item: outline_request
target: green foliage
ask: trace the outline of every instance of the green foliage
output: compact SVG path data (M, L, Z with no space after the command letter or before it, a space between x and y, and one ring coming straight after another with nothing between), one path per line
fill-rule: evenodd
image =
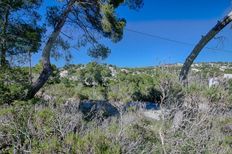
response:
M41 142L38 140L33 140L32 143L32 154L43 153L57 153L62 150L61 148L60 141L56 136L52 136L49 138L47 138Z
M93 100L106 100L127 102L134 101L146 101L155 102L160 100L160 96L161 94L157 88L158 79L149 74L145 73L137 74L131 74L134 72L129 73L121 72L118 68L111 66L117 72L112 77L111 71L108 65L101 65L97 63L93 62L88 64L84 66L74 66L70 67L66 66L66 71L67 69L69 75L66 77L61 79L62 84L58 85L60 88L55 87L57 86L52 85L48 87L48 94L53 91L57 92L52 93L53 97L58 91L61 96L67 95L66 94L66 91L69 91L68 97L75 97L80 96L83 100L83 98L87 98Z
M120 151L120 147L118 143L114 143L108 138L107 138L105 134L99 130L95 130L87 134L81 138L80 137L77 143L77 147L80 147L80 153L88 153L89 151L89 147L92 147L92 150L95 151L96 154L108 154L112 153L119 154L121 150Z
M128 8L135 9L136 10L141 8L143 5L143 0L125 0L125 3L130 7Z
M60 84L53 83L45 88L45 92L49 95L55 96L60 97L58 96L63 96L63 100L67 98L80 98L80 100L86 99L95 100L101 100L120 101L124 102L137 101L146 101L155 102L160 100L160 96L161 94L158 89L157 83L157 79L146 73L136 74L121 72L118 68L111 66L117 72L112 77L111 71L108 65L101 65L97 63L93 62L86 65L80 66L66 66L66 70L68 71L68 76L61 79Z
M43 27L39 26L37 22L38 20L39 22L40 17L37 11L38 8L41 4L41 0L31 0L27 1L23 0L14 1L10 0L5 0L0 2L0 12L1 16L0 21L0 25L1 29L0 34L0 39L2 43L2 45L0 49L1 55L1 65L6 65L3 63L6 63L7 56L12 56L16 55L18 59L21 55L27 54L30 52L32 53L37 52L39 47L40 47L41 40L43 33Z
M20 68L8 68L6 69L1 69L0 78L0 104L9 103L11 103L13 100L22 99L26 92L30 84L28 79L29 77L29 76L28 72Z
M159 91L155 89L156 83L156 79L150 76L151 75L141 74L133 75L131 74L119 73L117 76L115 81L110 81L109 84L109 95L108 93L109 99L118 100L120 100L124 102L133 101L152 101L150 102L158 101L160 98L160 93Z
M89 56L94 58L96 59L100 59L105 60L103 59L107 58L110 53L110 49L102 45L96 45L98 46L89 49L88 54Z
M202 76L206 78L220 75L222 72L218 67L213 67L210 65L206 63L203 63L201 67L198 68L202 71L201 72Z
M109 55L110 49L101 44L99 40L98 36L101 35L106 38L108 38L114 42L117 42L121 40L123 36L123 28L125 27L126 23L125 19L121 18L120 19L116 13L116 10L120 5L125 4L132 9L136 9L142 7L142 0L130 1L131 0L124 1L120 0L114 1L104 1L96 0L89 3L80 3L78 2L73 4L73 9L68 12L68 16L71 16L67 21L76 27L83 32L82 37L78 38L77 45L78 49L89 44L89 49L88 54L92 57L96 59L105 59ZM48 7L46 14L47 24L55 29L58 22L63 20L65 20L61 18L67 18L63 15L65 11L65 7L70 1L61 1L60 5L55 5ZM70 46L67 40L63 36L59 36L56 42L53 42L52 56L59 57L64 54L58 51L61 48L67 52ZM72 38L65 34L67 38ZM70 54L66 57L70 58ZM66 26L66 24L63 25Z
M102 86L107 84L107 78L111 76L110 71L110 70L103 66L96 63L97 62L94 62L87 64L85 68L80 70L79 74L80 80L81 81L83 85L90 86L90 87L99 85Z
M46 18L49 25L55 27L56 23L57 23L62 12L62 9L56 6L52 6L50 7L49 7L46 13Z
M212 88L208 88L204 90L204 93L207 98L208 96L208 99L212 102L217 102L222 98L225 93L224 90L219 87L210 87Z
M134 152L136 153L140 153L144 151L148 152L150 151L147 151L152 145L155 146L153 153L161 153L163 152L161 142L159 136L159 130L161 127L161 123L159 122L154 122L147 120L142 120L130 126L126 130L128 138L129 138L130 142L138 141L139 139L146 142L146 144L141 143L136 148Z
M228 82L228 91L231 96L232 94L232 82L231 78Z
M44 93L54 98L48 101L36 99L29 101L16 101L10 106L1 106L0 113L0 118L4 122L0 124L0 133L6 136L3 143L0 136L1 141L0 146L7 142L8 147L2 148L0 152L11 153L14 151L18 153L28 151L32 153L107 153L162 153L164 147L168 153L176 152L183 153L196 153L200 151L204 153L214 153L215 151L231 151L231 137L222 133L221 128L228 124L231 124L231 118L226 118L220 115L210 114L196 111L193 111L198 113L191 115L192 111L185 110L187 117L192 120L186 119L187 122L180 129L173 131L173 116L170 112L170 119L156 120L151 120L143 117L135 111L127 113L123 113L121 117L111 117L103 122L95 121L86 121L78 111L74 113L67 112L66 105L78 105L80 96L84 96L87 99L109 99L112 93L119 101L132 101L137 99L132 97L135 92L139 92L138 98L154 97L156 91L154 87L164 86L171 97L175 97L179 102L180 100L177 94L180 90L183 90L173 78L173 75L163 72L154 76L144 73L133 75L133 71L129 69L128 73L119 70L115 76L111 76L106 84L91 87L81 84L79 80L75 81L71 80L70 77L77 74L81 70L79 66L75 68L67 68L71 71L70 76L61 80L61 83L56 83L48 84L43 90ZM228 92L224 90L220 93L220 88L210 89L196 84L184 89L186 97L195 95L197 98L206 97L212 100L222 102L222 98L215 97L215 94ZM108 71L103 71L101 78L107 76ZM73 98L76 102L66 103L69 98ZM89 69L96 66L91 64L90 68L82 66L82 69ZM106 64L96 67L102 67L103 70L107 70ZM161 134L164 134L164 143L162 144Z

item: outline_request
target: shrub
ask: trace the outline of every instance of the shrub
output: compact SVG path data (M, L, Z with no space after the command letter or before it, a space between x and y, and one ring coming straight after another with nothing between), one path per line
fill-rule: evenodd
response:
M29 73L24 70L20 68L9 68L5 69L3 67L0 71L1 71L0 76L0 104L8 103L8 104L13 102L14 100L18 100L23 98L25 95L30 84L29 79Z

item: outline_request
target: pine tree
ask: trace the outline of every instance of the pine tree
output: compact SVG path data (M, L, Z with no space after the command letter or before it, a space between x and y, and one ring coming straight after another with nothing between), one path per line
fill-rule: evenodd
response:
M1 0L0 3L0 63L2 68L8 65L7 58L13 55L17 55L22 54L37 52L40 45L43 30L42 27L38 26L38 22L40 18L37 12L37 8L41 5L42 1L40 0Z
M91 47L89 51L89 55L93 55L97 58L101 57L105 58L108 54L110 52L108 48L98 42L96 35L100 35L113 41L113 42L117 42L121 40L123 36L123 29L126 23L125 19L118 17L115 11L121 4L125 4L134 9L139 9L142 5L142 0L86 0L69 0L67 1L60 1L59 5L55 6L49 8L47 15L48 23L52 26L53 30L48 39L43 50L42 55L42 59L43 69L39 77L36 82L34 82L31 88L28 93L27 98L32 98L47 81L52 72L50 60L52 50L57 41L60 37L61 32L64 27L68 25L68 26L81 31L83 40L82 38L81 44L84 45L87 43L91 43ZM81 35L80 33L76 35Z

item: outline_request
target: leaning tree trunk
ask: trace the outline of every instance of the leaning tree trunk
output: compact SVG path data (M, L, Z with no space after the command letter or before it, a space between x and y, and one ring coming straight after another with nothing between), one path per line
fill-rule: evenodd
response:
M50 60L50 56L51 50L56 40L59 35L61 30L64 25L69 14L72 8L72 7L76 0L70 0L66 8L63 12L59 20L54 28L54 30L47 41L42 53L42 61L43 69L39 77L32 85L27 94L26 98L29 99L34 97L34 96L47 81L52 72L52 70Z
M2 38L0 55L1 53L0 59L0 63L1 67L6 67L7 65L6 55L7 53L7 45L6 47L7 41L7 30L9 19L10 12L9 8L6 8L6 13L4 14L2 28L1 26L2 30L2 36L3 34Z
M188 83L187 82L187 76L189 72L191 66L193 62L199 54L201 51L207 44L210 40L214 38L216 34L217 34L232 21L232 10L222 21L218 21L218 23L204 36L202 38L194 48L190 54L187 58L182 68L179 76L179 80L184 84Z

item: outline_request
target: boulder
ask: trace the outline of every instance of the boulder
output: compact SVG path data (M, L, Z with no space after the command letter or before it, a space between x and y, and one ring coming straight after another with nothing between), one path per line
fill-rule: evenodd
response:
M146 110L157 110L159 109L159 105L158 103L150 102L131 102L127 103L127 104L123 106L123 111L127 111L131 109L136 110L141 110L139 109Z
M223 129L221 129L224 134L228 136L232 136L232 124L228 124L223 127L221 128Z
M172 129L173 128L175 130L179 129L183 121L184 114L183 111L177 111L174 116L173 121Z
M220 82L219 78L213 77L214 78L210 78L209 81L209 87L216 86L218 86Z
M208 112L210 110L210 106L209 103L205 102L202 102L198 104L198 107L199 111L204 112Z
M60 75L61 78L64 78L68 76L68 70L65 70L61 71L59 75Z
M154 120L161 120L162 113L161 110L156 110L158 111L144 111L143 113L144 117Z
M101 101L82 101L79 106L79 110L84 114L84 118L88 120L95 119L100 119L107 118L111 116L115 116L119 115L119 112L117 108L110 103L109 102Z
M166 117L170 115L170 110L166 109L160 109L158 110L143 110L142 114L143 114L144 117L154 120L161 120L163 116L163 118L168 118Z
M63 109L64 107L64 112L67 113L71 114L79 112L79 111L80 100L79 99L69 98L64 104Z

